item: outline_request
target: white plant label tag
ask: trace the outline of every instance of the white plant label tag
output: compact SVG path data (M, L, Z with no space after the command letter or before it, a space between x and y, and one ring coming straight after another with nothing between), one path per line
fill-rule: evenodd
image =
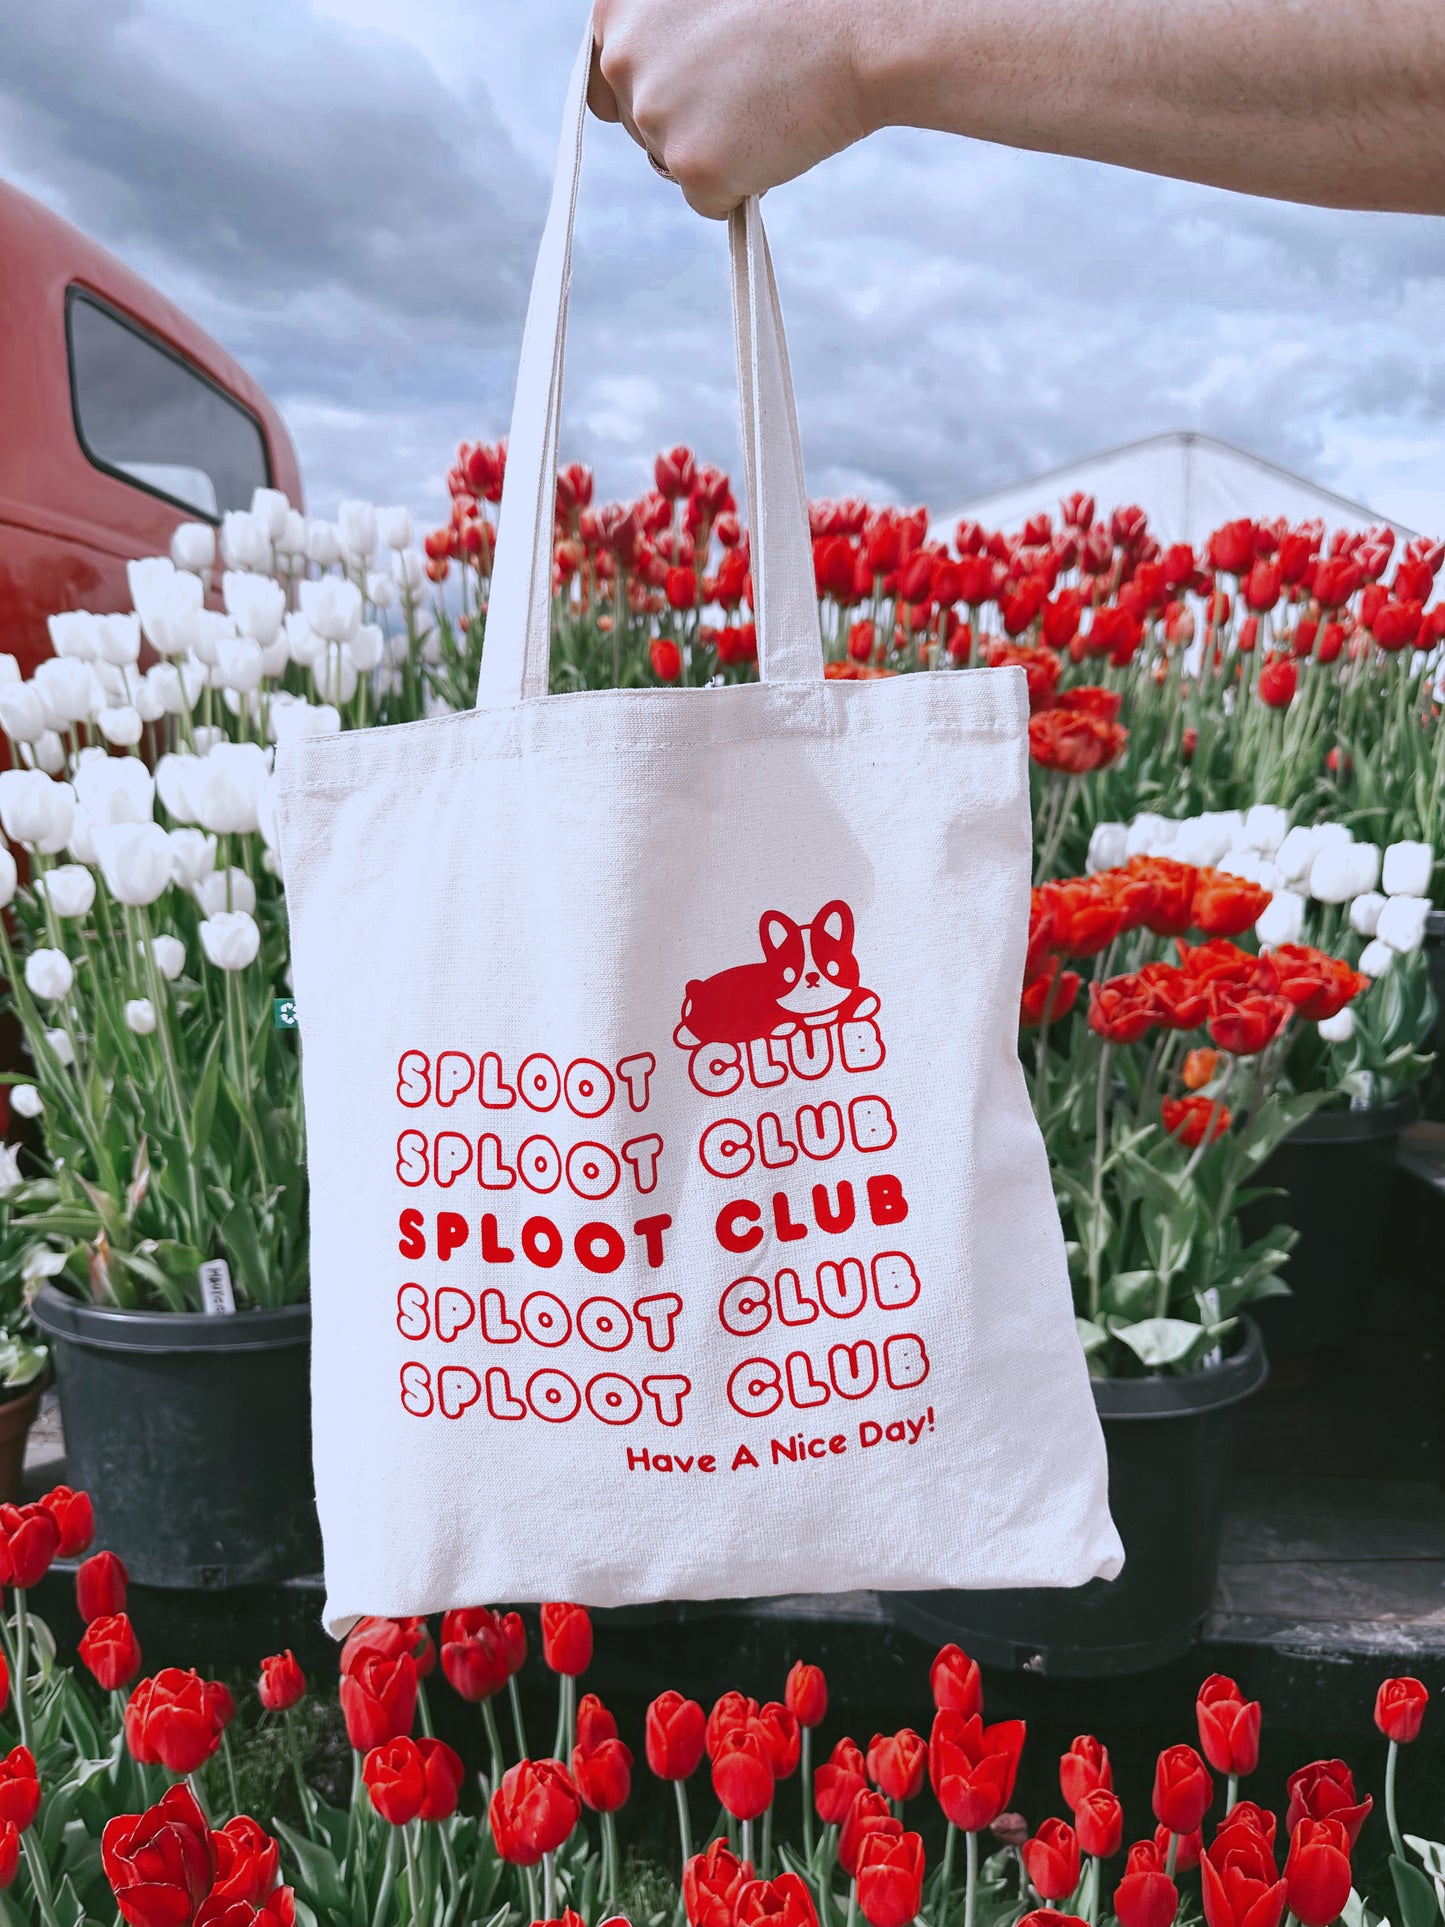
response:
M228 1262L222 1258L202 1262L199 1271L203 1312L208 1315L222 1315L233 1314L236 1308Z

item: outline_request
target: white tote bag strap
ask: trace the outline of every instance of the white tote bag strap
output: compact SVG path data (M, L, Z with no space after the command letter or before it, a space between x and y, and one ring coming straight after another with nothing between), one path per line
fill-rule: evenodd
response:
M502 707L548 693L555 482L568 296L592 41L591 19L571 77L552 197L535 270L522 343L477 700L479 707ZM761 678L772 683L820 680L823 662L800 445L781 312L758 200L753 197L729 219L734 323Z

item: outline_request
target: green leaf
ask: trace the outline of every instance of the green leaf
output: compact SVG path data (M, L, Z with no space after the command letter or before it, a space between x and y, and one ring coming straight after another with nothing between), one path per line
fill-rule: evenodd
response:
M1105 1312L1130 1321L1148 1317L1158 1300L1160 1280L1156 1271L1144 1269L1116 1273L1104 1282L1101 1292L1101 1301Z
M1095 1353L1108 1343L1109 1334L1107 1330L1096 1323L1081 1317L1076 1317L1076 1328L1086 1356Z
M321 1915L342 1919L349 1917L349 1904L336 1859L330 1850L296 1832L279 1819L273 1819L273 1826L287 1845L306 1895Z
M1441 1914L1434 1884L1420 1869L1392 1854L1389 1863L1403 1927L1432 1927Z
M1435 1878L1445 1879L1445 1844L1421 1837L1404 1834L1404 1841L1421 1860L1428 1874Z
M220 1055L224 1037L224 1029L218 1026L213 1035L196 1080L191 1121L191 1140L199 1156L210 1139L220 1075Z
M1156 1369L1177 1363L1185 1357L1201 1338L1201 1327L1193 1322L1166 1317L1151 1317L1129 1325L1119 1320L1110 1320L1110 1331L1133 1351L1147 1368Z

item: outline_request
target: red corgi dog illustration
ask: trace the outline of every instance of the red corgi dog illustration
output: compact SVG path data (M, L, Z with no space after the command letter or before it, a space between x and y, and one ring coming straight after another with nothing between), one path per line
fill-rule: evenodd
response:
M835 899L823 906L810 923L801 925L781 911L768 910L760 917L759 934L765 960L728 968L707 979L688 981L674 1041L685 1050L712 1043L741 1044L771 1036L785 1036L804 1026L826 1025L871 1016L880 1006L875 994L861 986L859 968L853 952L854 918L848 904Z

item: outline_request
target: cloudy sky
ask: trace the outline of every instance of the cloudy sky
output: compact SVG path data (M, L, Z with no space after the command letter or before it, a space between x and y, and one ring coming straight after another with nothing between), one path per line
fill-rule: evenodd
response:
M298 445L312 510L327 513L347 494L403 501L434 517L455 442L505 431L522 306L552 164L562 91L581 19L581 0L247 0L48 0L9 12L0 71L0 173L63 212L156 282L249 366L281 406ZM1445 363L1439 346L1445 285L1445 221L1306 210L902 130L877 138L768 198L768 215L792 345L811 490L951 507L988 488L1124 440L1175 427L1203 429L1252 449L1408 524L1445 533ZM695 218L617 129L592 126L574 293L563 451L594 462L604 493L640 489L657 446L684 438L728 466L736 457L722 229Z

